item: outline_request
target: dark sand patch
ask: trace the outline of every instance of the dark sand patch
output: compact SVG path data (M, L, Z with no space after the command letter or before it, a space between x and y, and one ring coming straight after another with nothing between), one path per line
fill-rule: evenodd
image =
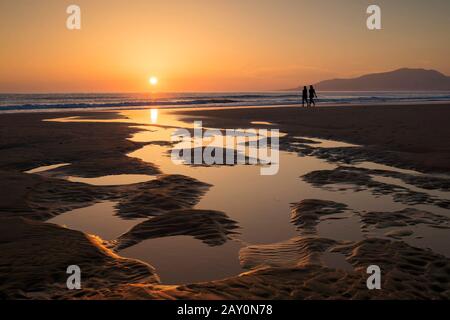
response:
M384 236L389 237L395 239L400 239L404 237L408 237L414 234L414 231L410 230L406 230L402 229L404 230L393 230L385 233Z
M123 187L118 187L120 194L119 202L117 206L119 216L125 218L142 218L161 215L170 211L184 209L190 209L196 204L208 189L210 185L189 177L181 175L167 175L163 176L159 176L158 179L146 183L135 185L135 190L131 192Z
M126 123L55 122L42 120L58 116L62 114L34 113L32 114L4 114L0 116L0 148L2 156L0 160L0 185L3 190L9 190L9 192L0 194L0 216L20 216L43 220L66 211L90 205L97 201L123 196L140 187L130 186L121 189L102 188L51 178L52 174L58 177L62 175L74 175L84 177L98 177L107 174L134 174L138 173L153 174L160 171L151 164L127 157L125 155L142 147L146 144L128 140L140 130ZM121 117L117 112L91 112L82 114L64 113L65 116L87 117L91 119L116 119ZM29 174L23 172L37 167L70 162L70 165L50 170L51 173ZM149 185L142 184L144 188Z
M346 255L349 262L354 266L356 270L364 270L367 266L372 264L380 266L382 273L382 287L384 292L379 294L384 298L429 299L450 299L450 259L435 253L430 250L425 250L410 246L401 241L392 241L381 239L368 239L349 246L345 246L335 249L336 252L340 252Z
M234 166L240 164L258 164L262 162L258 159L249 157L238 150L216 147L209 147L202 147L179 149L172 149L167 152L169 156L173 153L173 154L177 155L177 160L181 161L184 164L192 166L204 167L219 166ZM195 158L198 157L198 162Z
M431 196L423 192L414 191L402 186L379 182L375 180L363 169L345 166L340 166L333 170L320 170L310 172L302 176L305 181L315 186L320 187L339 185L339 189L349 189L356 192L364 190L369 190L375 195L390 195L393 197L394 201L409 205L428 204L437 206L448 209L450 208L450 200L437 198L438 197Z
M347 261L354 267L353 271L329 268L311 263L309 259L304 260L306 265L291 267L261 267L238 276L216 281L178 286L147 285L143 284L131 285L118 285L113 296L130 299L185 299L264 299L450 299L450 259L427 250L412 247L402 242L377 239L367 239L359 242L336 244L330 247L331 251L345 255ZM371 265L379 265L382 271L381 284L381 290L368 290L366 286L367 275L366 268ZM110 298L111 292L99 293L93 298L104 299ZM300 262L303 256L299 255Z
M252 269L262 267L283 267L304 266L312 264L320 264L320 258L321 254L334 244L337 243L333 240L317 238L296 237L287 241L273 244L261 245L254 245L243 248L240 251L240 260L241 266L245 269Z
M292 145L287 148L288 151L296 152L301 156L311 156L328 161L328 162L332 163L357 164L366 161L380 163L392 166L400 166L402 162L398 158L398 154L387 150L380 150L379 148L369 147L337 147L329 148L315 147L307 145L303 145Z
M53 169L40 173L41 175L61 178L69 176L75 176L85 178L95 178L99 176L99 172L103 176L111 175L130 174L140 174L153 175L161 173L157 167L152 164L148 163L136 158L132 158L125 156L117 157L113 158L87 158L68 165Z
M159 279L154 270L151 266L136 260L119 257L102 245L101 241L95 237L83 234L82 232L66 229L53 224L44 223L21 218L0 218L0 297L4 299L66 299L87 298L100 292L114 295L114 287L120 284L141 283L158 283ZM66 284L69 275L66 271L69 265L78 265L81 269L81 290L68 290Z
M434 228L441 228L450 229L450 219L444 216L435 214L422 210L411 208L407 208L402 210L393 212L363 212L359 213L362 224L362 229L365 230L369 228L376 228L381 229L393 227L406 227L421 224Z
M433 190L450 191L450 179L428 175L413 175L400 172L384 170L376 169L371 169L351 167L354 172L359 172L363 174L380 176L398 179L404 182L404 183L428 190Z
M37 113L35 114L1 114L0 119L0 148L2 155L0 159L0 170L11 170L26 171L37 167L62 163L71 163L75 168L78 162L85 163L84 168L88 167L89 159L103 159L103 164L93 160L90 163L94 166L99 166L114 173L114 168L120 171L119 160L121 165L126 165L125 163L128 159L125 155L144 146L145 144L129 140L133 135L142 130L131 127L131 124L102 122L98 123L82 122L55 122L42 120L55 117L55 114L45 113ZM98 117L119 118L118 114L114 112L91 113L81 114L95 120ZM69 116L74 114L69 113L64 115ZM15 130L10 129L12 124ZM132 174L136 172L124 172Z
M450 109L448 104L430 105L374 106L351 106L308 108L293 108L295 107L231 109L224 108L216 110L177 110L176 113L184 115L186 121L193 121L199 116L205 117L202 124L206 127L237 128L247 128L252 121L268 121L277 124L276 128L292 136L311 137L348 142L353 144L365 146L370 154L354 156L371 161L375 159L381 163L406 169L413 169L426 172L450 172L450 146L442 141L450 141L450 128L447 123L450 116Z
M316 227L320 220L322 216L330 215L344 212L347 208L347 205L340 203L324 200L310 199L306 199L291 205L291 222L298 227L298 229L302 231L306 234L312 234L316 233Z
M239 227L236 222L232 220L223 212L208 210L194 210L174 210L152 218L137 225L127 232L119 237L114 243L114 249L118 251L134 245L142 241L149 239L172 236L183 235L188 235L202 241L209 246L218 246L223 244L230 239L230 236L237 233L235 230Z
M242 274L238 277L234 277L223 280L178 286L146 285L141 284L133 285L121 285L117 286L113 296L110 292L100 292L92 299L108 299L112 296L124 299L143 299L210 300L243 300L302 299L349 299L359 290L364 290L363 280L363 274L350 274L339 270L329 269L314 265L301 268L267 268ZM361 283L360 287L355 287L355 283Z
M308 140L295 138L297 137L287 136L280 138L280 149L285 151L297 153L300 156L312 156L326 161L330 163L351 164L358 164L367 161L385 164L386 165L404 167L405 165L403 161L399 157L399 153L373 146L347 146L325 147L320 146L320 142L315 142L319 145L311 144Z
M124 218L132 218L153 216L165 212L177 209L190 208L195 205L207 189L208 185L192 178L179 175L160 175L156 180L134 184L119 186L94 186L82 183L72 182L66 180L43 177L39 175L25 174L18 172L1 172L2 176L0 184L3 190L10 190L11 194L0 203L0 216L5 217L20 216L40 220L45 220L71 210L88 206L100 201L109 200L117 201L118 215Z

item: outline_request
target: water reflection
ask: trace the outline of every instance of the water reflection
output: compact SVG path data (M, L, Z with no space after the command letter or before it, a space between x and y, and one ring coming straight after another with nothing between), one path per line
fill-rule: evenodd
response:
M224 246L210 247L191 237L184 236L170 237L147 240L121 251L121 255L146 261L155 266L164 283L186 283L218 279L238 274L242 271L239 265L239 249L246 245L269 244L285 241L299 235L299 231L290 223L290 204L305 199L322 199L344 203L356 211L395 211L404 209L405 205L397 202L389 195L376 196L366 189L356 193L350 190L329 190L315 187L304 181L299 177L314 170L334 170L338 165L310 156L298 157L296 153L280 152L280 170L275 176L261 176L259 166L250 165L195 167L187 165L176 165L170 158L171 145L160 143L148 145L127 155L157 165L163 174L182 174L213 185L194 208L223 211L232 219L238 222L241 234L238 241L228 241ZM186 123L168 110L143 110L125 111L121 113L129 119L113 120L138 124L142 131L134 135L130 140L142 142L156 141L169 142L172 134L179 128L192 128L192 124ZM65 218L75 213L79 218L80 212L76 210L53 219L52 222L67 224L84 231L93 232L109 239L133 225L138 224L137 220L125 221L113 215L113 205L88 208L90 214L71 222ZM322 220L317 227L318 235L338 240L359 240L369 235L361 233L361 224L357 214L348 214L342 219ZM405 241L420 247L430 247L436 251L450 255L448 247L443 246L443 237L448 236L448 231L430 231L417 227L423 237L406 238ZM343 147L354 147L354 145L319 139L313 139L320 144L311 145L324 148ZM341 257L328 253L324 258L327 263L344 269L348 267ZM449 216L449 210L427 205L418 205L413 207ZM359 165L363 167L378 167L375 163L366 162ZM103 226L92 227L99 218ZM104 214L105 210L109 210L109 214Z
M186 236L174 236L148 240L146 240L136 245L123 250L119 252L121 256L140 259L149 263L156 268L158 274L161 280L165 284L174 284L200 282L213 280L233 276L245 271L241 267L239 261L238 253L241 246L238 242L230 241L221 246L211 247L196 239Z
M71 176L67 177L68 180L72 182L77 182L82 183L99 186L127 185L132 184L150 181L156 179L156 176L147 175L139 174L122 174L120 175L111 175L99 177L91 178L87 178Z
M151 109L150 112L150 121L152 124L156 124L158 120L158 109Z
M89 234L100 236L103 240L114 240L123 233L127 231L136 224L145 220L144 219L125 220L114 214L116 202L111 201L105 201L87 207L73 210L57 216L47 221L48 222L65 226L70 229L79 230Z

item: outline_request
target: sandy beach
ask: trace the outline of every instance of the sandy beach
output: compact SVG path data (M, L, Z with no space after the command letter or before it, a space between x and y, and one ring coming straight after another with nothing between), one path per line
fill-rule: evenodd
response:
M3 191L0 195L0 297L6 299L450 299L450 256L447 249L450 224L450 125L450 104L431 104L426 105L376 106L352 106L309 108L284 107L201 110L182 109L160 110L161 120L167 113L171 122L146 123L140 118L127 118L133 111L18 113L0 115L0 184ZM270 227L270 219L264 224L253 217L247 220L224 210L228 207L202 201L221 189L213 180L203 179L211 168L183 169L179 172L168 172L163 155L173 146L164 135L181 123L189 124L202 119L204 127L224 129L243 128L276 128L285 134L280 137L280 149L284 158L291 160L289 177L311 187L311 193L299 189L294 200L272 210L274 215L282 216L291 233L284 238L281 232L264 242L248 231L253 223L261 228ZM149 261L133 256L133 248L150 241L179 236L186 237L211 250L239 242L239 248L230 250L235 258L236 271L192 283L167 283L150 256ZM113 203L113 217L132 226L109 238L51 221L103 202ZM339 223L356 220L358 237L323 237L326 223ZM366 287L366 267L372 264L383 265L382 290L368 291ZM67 290L65 267L74 263L83 269L83 286L81 290ZM127 178L127 182L98 185L79 179L94 179L105 176ZM311 159L321 164L301 169L295 167L296 159ZM371 207L365 207L364 198L349 201L353 193L370 197ZM249 199L249 205L242 205L242 211L250 208L255 199ZM144 178L140 182L132 181L133 174ZM149 110L140 110L135 114L148 116ZM388 196L393 205L384 204ZM365 162L378 165L359 166ZM46 121L58 118L68 121ZM190 260L200 259L194 253ZM199 172L197 177L188 172Z
M108 310L128 317L142 307L142 313L164 315L164 319L208 319L232 317L258 319L301 317L306 312L343 317L392 314L389 307L397 308L404 319L417 314L431 315L450 301L450 73L449 55L450 1L295 1L188 1L182 0L88 1L0 1L1 40L0 69L0 301L16 315L19 311L63 317L68 312L81 318Z
M372 150L379 153L388 152L392 159L384 160L405 168L415 168L421 171L432 172L448 172L450 168L450 146L444 142L449 135L449 130L446 124L450 115L449 104L431 104L429 105L399 105L387 106L383 105L365 106L343 106L312 108L288 108L224 109L211 111L191 111L186 114L188 119L200 116L211 117L204 120L205 125L216 127L228 127L232 128L247 127L254 121L264 121L273 123L276 127L292 136L316 137L363 145Z

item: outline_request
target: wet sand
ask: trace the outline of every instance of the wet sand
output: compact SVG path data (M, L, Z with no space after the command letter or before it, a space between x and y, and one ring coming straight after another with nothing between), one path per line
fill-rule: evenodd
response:
M425 249L415 248L397 239L409 234L406 230L389 233L393 240L368 238L360 241L344 241L322 238L317 235L316 226L319 219L347 210L347 205L321 199L303 199L292 206L291 219L300 231L307 231L300 236L280 243L243 248L240 253L241 264L251 270L239 276L197 284L174 286L160 285L156 270L147 263L118 256L114 250L149 238L176 235L190 235L210 245L222 244L232 234L239 231L234 221L221 212L196 210L194 206L210 186L190 177L178 175L163 175L151 181L119 186L95 186L64 180L60 176L96 177L108 175L135 174L153 175L161 172L157 166L126 155L149 143L128 140L141 130L126 123L42 122L43 119L72 116L93 119L109 119L117 117L116 112L91 112L83 113L0 114L0 185L4 191L0 196L0 256L1 297L9 299L114 299L209 299L334 299L448 299L450 295L450 259ZM176 111L191 122L202 115L204 126L222 128L266 127L273 124L288 135L280 140L282 149L321 157L327 161L374 161L407 169L450 174L450 128L447 123L450 118L450 105L419 106L328 107L313 109L288 108ZM105 200L116 201L117 214L123 218L155 218L140 224L114 241L106 241L80 232L41 222L65 212ZM398 194L399 201L406 203L428 203L448 209L449 199L424 198L419 192L404 192L370 178L371 172L340 167L332 171L320 170L298 178L321 187L338 181L379 193ZM448 228L448 218L427 212L409 211L393 212L396 220L389 219L389 212L358 212L366 229L384 229L400 224L407 227L418 224L426 224L436 228ZM82 262L89 280L81 290L75 292L65 289L65 266ZM382 291L368 291L365 287L365 266L381 262L385 265ZM438 177L418 178L396 174L397 178L424 189L448 191L448 179ZM339 140L363 146L348 150L337 148L323 150L312 147L306 139L299 141L296 136ZM331 268L323 263L323 252L338 254L353 270ZM39 175L24 173L38 166L68 164ZM22 267L31 259L33 268ZM196 219L186 220L189 215Z
M186 119L191 120L201 116L205 126L214 127L239 128L255 127L278 128L292 136L315 137L346 142L370 147L367 152L380 153L385 157L384 162L403 167L428 172L450 172L450 146L449 142L450 130L448 123L450 116L450 104L429 104L429 105L361 106L323 107L311 108L261 108L233 109L185 111L178 111L183 115L187 115ZM273 126L252 125L256 122L270 122Z

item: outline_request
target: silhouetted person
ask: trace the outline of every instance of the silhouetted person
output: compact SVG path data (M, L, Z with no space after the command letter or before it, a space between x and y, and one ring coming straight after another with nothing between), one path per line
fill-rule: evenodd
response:
M309 89L309 103L312 107L313 104L315 107L315 103L314 98L317 98L317 95L315 90L312 85L311 85Z
M306 86L304 86L302 93L302 104L303 108L305 105L305 101L308 107L309 104L308 101L308 91Z

